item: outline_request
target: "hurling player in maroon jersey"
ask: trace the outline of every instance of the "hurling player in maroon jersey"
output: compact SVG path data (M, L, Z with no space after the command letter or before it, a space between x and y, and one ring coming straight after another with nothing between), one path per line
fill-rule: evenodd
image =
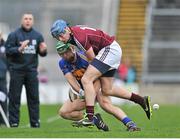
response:
M51 33L54 38L65 43L70 43L74 45L79 49L85 51L85 53L87 57L91 62L81 80L84 88L85 93L86 109L87 116L89 120L86 124L93 123L94 109L94 105L95 101L96 93L93 86L93 82L98 78L100 79L101 83L101 90L104 95L119 97L120 97L120 94L112 91L112 86L113 78L115 71L119 66L121 61L122 51L120 45L115 41L115 37L112 37L107 34L101 30L88 27L84 26L77 26L69 27L66 21L60 19L60 20L55 21L51 28ZM150 119L152 114L151 113L150 98L151 97L147 96L143 98L138 96L139 95L134 94L131 99L132 99L136 102L141 101L143 108L146 113L148 118Z

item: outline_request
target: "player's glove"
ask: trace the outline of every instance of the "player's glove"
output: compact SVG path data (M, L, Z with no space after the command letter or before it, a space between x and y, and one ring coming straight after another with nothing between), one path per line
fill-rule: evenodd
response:
M79 91L79 98L81 99L85 99L84 91L85 90L81 89Z

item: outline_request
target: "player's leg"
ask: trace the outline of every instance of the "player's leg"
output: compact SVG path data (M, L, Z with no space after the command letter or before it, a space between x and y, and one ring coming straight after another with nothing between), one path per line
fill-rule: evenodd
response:
M111 94L112 92L111 96L114 96L129 100L134 102L135 103L139 104L143 109L145 111L148 118L149 119L150 119L152 114L151 111L150 100L150 96L147 96L143 97L139 95L132 92L129 92L128 90L121 87L120 87L113 85L112 91Z
M140 95L133 93L128 92L126 89L121 88L113 86L112 87L113 77L104 77L107 75L104 75L104 76L100 78L100 79L102 86L102 91L103 95L112 96L118 97L121 98L127 99L139 104L142 107L146 114L149 120L151 118L152 112L150 104L150 98L149 96L141 97Z
M93 119L94 120L90 121L89 120L86 113L85 112L84 118L78 121L73 122L73 126L79 127L84 126L91 128L91 126L92 128L95 124L97 128L104 131L109 131L109 128L108 127L104 122L100 114L98 113L97 112L94 116L93 114ZM97 81L95 81L94 85L95 91L97 88L99 92L100 87L100 83L98 79ZM73 98L73 95L69 95L72 96Z
M82 78L82 82L84 89L85 93L86 105L86 109L88 116L89 120L92 121L94 113L94 107L95 93L93 85L93 83L95 80L96 79L111 69L117 69L120 63L121 56L122 52L120 47L116 41L115 40L112 44L101 49L96 57L91 63L88 67L83 77Z
M111 102L107 96L112 95L113 97L114 92L112 92L112 90L113 76L112 78L113 72L111 71L109 71L100 78L101 83L101 87L102 95L100 96L101 100L100 98L100 104L104 110L111 114L112 114L118 119L126 126L128 131L138 131L141 129L139 128L138 128L134 122L128 117L127 116L120 108L113 106ZM104 95L106 96L103 96Z
M94 106L96 95L96 93L94 89L93 83L95 80L96 79L100 76L101 76L101 72L94 67L95 66L89 65L86 71L81 80L84 88L85 93L86 109L87 116L90 121L94 120L93 119L94 113Z
M103 109L110 114L111 114L117 118L119 120L121 120L127 116L121 109L113 105L112 104L110 98L107 96L101 94L103 93L99 92L97 96L97 100L101 108Z
M122 111L122 110L117 107L112 105L110 98L106 96L113 96L120 97L125 99L129 99L131 95L129 92L122 88L117 88L116 86L116 88L112 85L113 81L113 77L110 77L114 75L114 71L110 71L108 72L101 77L101 82L102 86L101 91L102 89L103 94L100 92L99 91L100 88L98 88L98 82L96 81L97 82L95 86L94 87L97 93L97 99L101 107L107 112L113 115L118 119L121 120L125 118L126 117L128 116Z
M128 90L121 87L116 86L112 85L114 86L109 86L113 84L113 78L111 77L112 78L108 77L101 77L101 82L103 85L103 91L104 95L113 96L121 98L130 100L141 105L144 108L145 107L144 98L139 95L138 95L134 93L130 93ZM113 89L108 89L108 88L112 88Z
M108 113L112 115L118 119L120 121L126 126L128 131L138 131L141 129L139 128L138 128L134 122L127 116L123 110L118 107L114 106L111 101L109 97L107 96L102 95L102 94L100 91L97 96L97 99L102 109L103 109Z
M97 128L104 131L109 131L109 127L108 126L104 121L99 113L96 113L93 118L93 121ZM94 83L94 88L96 93L97 95L98 93L101 87L100 80L96 80ZM97 96L96 94L96 101L97 101Z
M62 118L70 120L77 121L83 119L83 113L82 111L85 107L85 101L79 100L81 99L77 99L73 101L67 100L62 106L59 110L59 114Z

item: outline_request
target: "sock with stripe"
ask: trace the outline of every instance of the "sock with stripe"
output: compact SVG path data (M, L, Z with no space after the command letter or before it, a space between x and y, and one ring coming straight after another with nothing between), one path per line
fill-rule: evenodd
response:
M94 106L86 106L86 111L88 119L91 121L93 120L94 112Z
M133 127L137 125L128 117L125 117L122 121L124 125L128 127L128 128L133 126Z

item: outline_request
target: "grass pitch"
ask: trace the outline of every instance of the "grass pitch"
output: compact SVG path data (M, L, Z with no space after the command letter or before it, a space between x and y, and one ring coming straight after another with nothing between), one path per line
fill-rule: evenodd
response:
M0 137L6 138L7 137L20 137L27 138L25 137L31 138L35 137L39 138L43 137L64 138L68 137L71 138L127 138L125 137L132 138L147 138L145 137L152 138L172 138L170 137L179 138L180 136L180 119L179 121L180 113L180 106L160 106L160 109L156 111L153 111L153 116L151 120L148 120L143 110L137 105L126 105L121 107L133 121L135 121L138 126L143 130L139 132L127 132L125 126L119 121L112 116L106 113L98 107L96 108L96 112L100 112L104 120L108 125L111 131L107 132L99 131L95 126L91 129L87 128L75 128L71 126L71 121L65 120L57 116L57 114L59 107L58 105L41 105L41 128L37 129L29 128L28 125L28 120L29 122L27 108L25 105L21 107L21 113L20 124L19 128L6 128L4 127L0 128Z

